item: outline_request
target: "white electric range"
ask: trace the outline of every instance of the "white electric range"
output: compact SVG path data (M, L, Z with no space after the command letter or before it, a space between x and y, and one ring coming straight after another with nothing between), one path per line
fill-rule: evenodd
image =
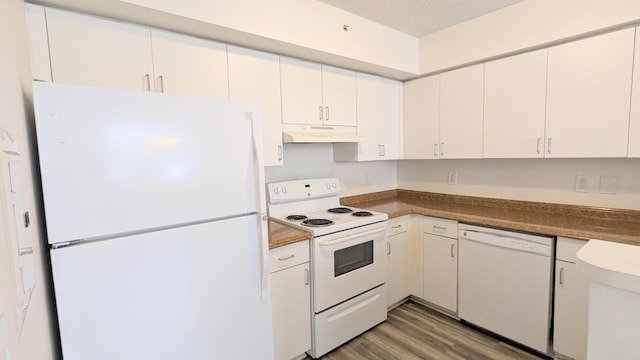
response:
M385 283L386 274L386 245L385 234L387 214L340 205L339 196L340 187L338 179L331 178L286 181L268 184L269 203L268 208L270 217L276 221L311 232L312 306L312 348L309 354L316 359L387 319Z

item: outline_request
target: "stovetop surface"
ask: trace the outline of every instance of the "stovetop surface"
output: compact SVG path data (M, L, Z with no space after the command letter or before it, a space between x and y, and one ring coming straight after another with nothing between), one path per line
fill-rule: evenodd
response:
M272 218L289 225L311 232L314 236L318 236L345 230L387 220L387 214L368 210L351 207L343 207L352 210L348 212L336 213L329 212L327 208L307 210L297 210L291 213L286 213L274 216ZM311 219L322 219L329 220L331 224L325 225L311 225L303 223ZM353 214L361 213L363 212L370 213L370 216L354 216Z

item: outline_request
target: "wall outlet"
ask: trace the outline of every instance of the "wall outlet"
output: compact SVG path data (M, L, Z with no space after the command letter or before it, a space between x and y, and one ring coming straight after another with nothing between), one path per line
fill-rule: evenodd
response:
M600 179L600 193L605 194L615 194L617 190L617 177L613 176L601 176Z
M448 174L447 183L450 185L456 185L457 183L457 172L449 172Z
M575 180L575 186L574 188L576 192L580 192L587 193L589 192L588 188L589 188L590 177L587 175L576 175Z

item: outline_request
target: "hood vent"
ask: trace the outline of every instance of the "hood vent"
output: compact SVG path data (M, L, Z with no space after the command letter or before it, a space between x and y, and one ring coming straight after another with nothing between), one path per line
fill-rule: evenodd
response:
M283 124L283 143L352 143L361 142L365 140L363 137L357 135L356 131L356 127L350 126L333 126L311 125L287 124Z

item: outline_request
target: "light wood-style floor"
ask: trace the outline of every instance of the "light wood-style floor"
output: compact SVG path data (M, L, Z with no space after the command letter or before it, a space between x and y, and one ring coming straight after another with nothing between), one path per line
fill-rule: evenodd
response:
M389 312L387 321L338 348L324 356L325 360L367 360L456 359L480 360L523 359L546 359L520 349L481 332L435 311L410 301Z

